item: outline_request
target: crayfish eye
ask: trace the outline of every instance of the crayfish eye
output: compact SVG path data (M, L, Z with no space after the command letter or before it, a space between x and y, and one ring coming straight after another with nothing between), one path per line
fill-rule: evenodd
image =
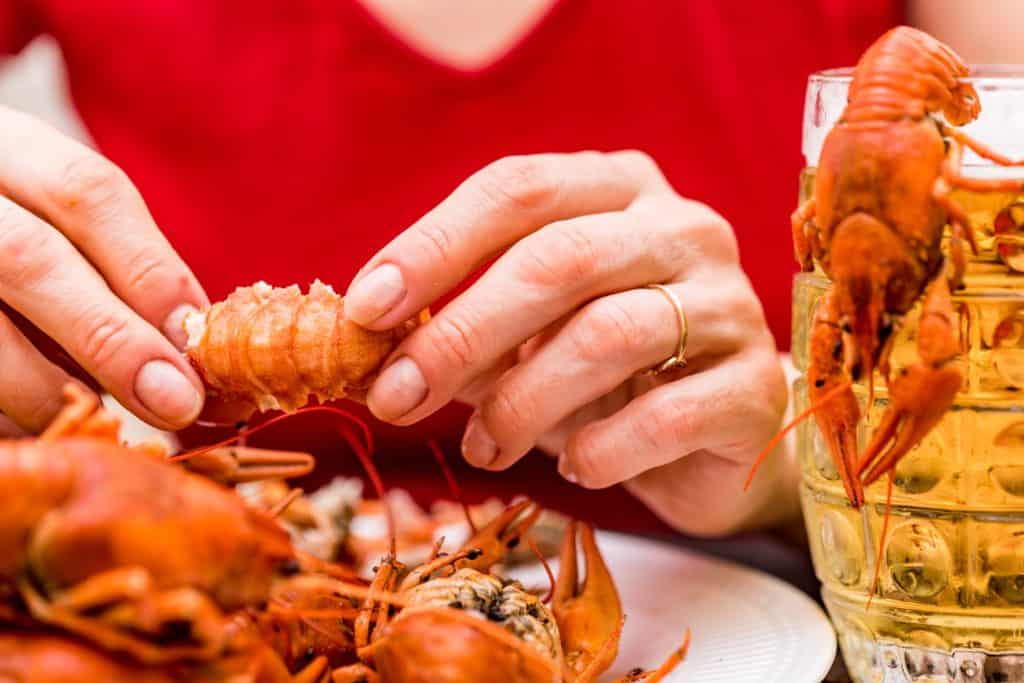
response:
M190 640L192 633L192 622L182 619L174 619L163 623L157 636L158 642L169 643L185 641Z
M291 559L282 564L279 571L284 576L291 576L300 572L301 568L297 560Z
M879 330L879 336L880 342L884 344L892 334L894 330L894 323L892 319L888 317L882 320L882 324Z
M862 367L860 362L858 360L853 366L850 373L852 377L855 381L860 379L861 375Z

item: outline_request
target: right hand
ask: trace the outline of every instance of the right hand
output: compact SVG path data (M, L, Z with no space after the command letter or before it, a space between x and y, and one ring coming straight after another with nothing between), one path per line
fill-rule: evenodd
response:
M179 429L194 420L202 407L203 391L200 379L179 351L184 342L183 315L188 309L209 304L200 284L158 229L140 195L123 171L100 155L26 114L0 107L0 233L0 301L24 317L55 342L101 386L142 419L159 429ZM67 372L37 348L17 325L0 311L0 431L40 432L62 406L62 387L70 378Z

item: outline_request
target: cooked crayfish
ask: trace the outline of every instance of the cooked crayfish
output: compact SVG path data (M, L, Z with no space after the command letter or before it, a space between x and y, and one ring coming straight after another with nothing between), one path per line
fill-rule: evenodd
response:
M329 286L315 280L305 295L297 285L277 289L263 282L247 287L239 287L223 301L215 304L207 311L191 314L183 321L188 335L187 354L202 377L211 395L264 410L278 409L292 411L307 404L313 395L322 402L359 394L366 390L380 367L402 338L427 317L425 310L418 318L389 331L371 331L358 326L345 316L343 299Z
M355 641L361 662L334 670L334 683L384 682L395 683L458 683L487 680L496 683L545 683L556 680L578 683L595 681L615 660L624 619L618 593L588 524L579 527L588 574L581 586L577 569L577 523L571 523L566 530L561 555L561 572L555 584L551 609L516 582L487 573L525 534L541 513L538 507L516 522L533 504L523 500L507 508L504 513L473 536L459 551L448 556L438 555L401 577L404 568L391 558L384 559L370 588L371 594L355 624ZM661 669L624 680L660 680L683 657L681 649ZM398 596L403 604L396 614L389 603L376 601L373 595Z
M792 214L792 228L797 260L807 272L817 263L833 282L820 303L812 323L807 379L813 412L852 506L859 507L864 501L863 488L894 469L897 462L936 426L953 402L964 378L956 365L960 349L958 316L951 301L951 290L961 285L965 267L965 243L975 249L975 239L965 211L949 196L954 187L982 191L1020 191L1024 186L1020 179L974 179L960 174L963 146L1001 165L1019 165L972 139L956 128L977 118L981 106L973 85L961 79L968 75L968 67L951 49L921 31L901 26L885 34L864 53L855 70L845 111L825 140L815 178L814 196ZM888 386L888 406L866 450L858 458L856 430L861 410L851 383L864 378L873 398L873 369L879 369ZM916 339L920 362L891 378L888 352L899 321L925 293ZM947 223L953 231L948 256L942 250L942 237Z
M297 571L296 557L285 531L270 516L246 506L233 492L147 452L116 444L117 420L99 408L97 398L72 384L66 389L70 403L38 440L25 439L0 442L0 590L0 615L12 620L25 613L38 622L68 631L111 651L125 653L146 664L217 658L225 654L238 630L232 612L266 603L274 579Z

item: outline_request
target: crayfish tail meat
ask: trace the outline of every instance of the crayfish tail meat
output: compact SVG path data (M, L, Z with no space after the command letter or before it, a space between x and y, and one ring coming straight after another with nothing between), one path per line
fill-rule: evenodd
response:
M189 314L183 322L188 335L186 352L212 394L230 401L251 404L261 410L280 409L289 412L307 404L313 395L322 402L342 398L366 390L381 365L404 337L428 316L426 312L392 330L373 331L360 327L345 316L343 298L327 285L315 280L306 295L295 285L279 289L262 282L247 287L239 287L223 301L215 304L207 311Z

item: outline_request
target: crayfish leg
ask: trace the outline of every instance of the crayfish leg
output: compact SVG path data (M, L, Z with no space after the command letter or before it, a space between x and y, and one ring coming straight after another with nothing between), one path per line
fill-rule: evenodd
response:
M326 655L317 657L297 673L292 676L291 683L328 683L330 680L330 674L328 662Z
M379 683L380 679L379 675L364 664L358 663L339 668L334 670L331 675L330 683Z
M84 616L76 612L52 604L27 580L20 580L19 591L30 613L38 622L70 632L109 651L126 654L147 665L161 665L186 659L201 660L211 658L218 653L208 645L171 645L152 643L126 629L108 624L97 618Z
M186 468L226 485L273 479L289 479L302 476L312 471L315 465L314 457L309 453L294 451L264 449L240 446L225 446L198 453L184 462Z
M838 308L834 289L828 289L813 318L807 375L808 393L816 423L825 441L848 498L856 509L863 503L863 491L853 475L857 454L857 428L860 417L860 407L852 390L852 385L843 368L844 335L838 321Z
M803 203L791 216L791 223L796 259L805 273L813 270L812 243L808 235L808 224L816 230L817 228L813 221L816 209L816 200L812 197Z

